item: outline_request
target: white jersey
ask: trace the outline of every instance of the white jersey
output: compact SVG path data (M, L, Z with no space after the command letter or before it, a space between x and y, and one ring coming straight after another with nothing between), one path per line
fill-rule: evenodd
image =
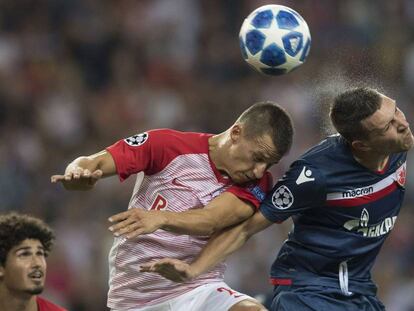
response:
M224 191L228 191L258 207L270 185L270 175L266 175L259 183L243 187L234 185L220 174L210 160L208 152L208 140L211 134L187 133L165 129L150 131L124 139L107 148L114 159L119 177L123 180L132 174L138 174L136 184L128 208L141 208L147 210L166 210L179 212L195 208L202 208L210 201ZM110 276L109 281L108 307L118 310L126 310L160 303L183 294L203 284L222 281L225 268L224 262L208 272L189 282L183 283L175 283L153 273L140 273L140 265L167 257L177 258L189 262L193 261L208 240L208 237L184 235L158 230L153 233L128 240L122 237L116 238L109 255Z

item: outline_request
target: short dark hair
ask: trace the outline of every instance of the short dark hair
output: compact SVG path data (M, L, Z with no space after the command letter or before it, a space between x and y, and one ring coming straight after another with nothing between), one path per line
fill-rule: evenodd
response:
M53 244L54 234L51 228L41 220L37 218L28 215L12 212L6 214L0 215L0 264L4 266L9 252L12 248L20 244L23 240L30 239L39 240L44 248L46 256L49 253Z
M369 133L360 122L375 113L381 106L381 95L377 90L367 87L360 87L348 90L338 95L335 99L330 111L330 117L334 126L339 133L349 142L359 139L363 139L368 137Z
M279 161L290 149L292 144L294 130L291 118L285 109L273 102L269 101L259 102L254 104L241 114L237 121L243 123L246 131L246 136L250 138L255 138L260 137L266 134L269 134L276 148L276 156Z

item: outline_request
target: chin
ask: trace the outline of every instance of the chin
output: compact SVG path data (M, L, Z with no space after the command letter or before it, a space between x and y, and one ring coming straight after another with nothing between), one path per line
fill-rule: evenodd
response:
M414 144L414 140L412 140L406 144L403 145L403 151L408 151L413 148Z
M413 148L414 144L414 139L412 139L408 147L408 150L412 148Z
M44 288L43 284L38 286L34 287L26 290L26 292L32 295L37 295L42 293Z
M407 151L411 149L414 145L414 137L412 134L408 136L411 138L409 140L405 146Z

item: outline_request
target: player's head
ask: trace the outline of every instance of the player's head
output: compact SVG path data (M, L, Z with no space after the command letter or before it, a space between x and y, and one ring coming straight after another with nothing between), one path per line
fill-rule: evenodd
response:
M46 270L46 263L45 259L51 248L54 237L52 230L41 220L30 216L14 213L0 215L0 287L6 288L8 292L23 293L29 295L36 295L42 292L44 285Z
M397 106L395 100L388 97L371 88L357 88L346 91L336 97L330 113L333 124L339 133L356 149L360 151L373 152L379 154L390 154L409 150L414 145L414 139L407 121L404 114Z
M231 144L226 153L225 170L234 182L239 183L244 183L261 178L266 170L273 164L279 162L282 157L288 152L292 144L293 134L293 125L290 117L285 110L275 103L267 101L254 104L241 114L235 123L229 130Z

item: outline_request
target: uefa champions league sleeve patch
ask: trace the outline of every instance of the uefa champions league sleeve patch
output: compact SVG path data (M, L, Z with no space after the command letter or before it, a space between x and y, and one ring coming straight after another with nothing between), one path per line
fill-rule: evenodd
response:
M293 202L294 202L294 198L289 188L284 185L281 185L280 187L275 190L272 196L272 202L274 206L278 209L283 210L287 209L292 206Z
M129 145L135 147L143 145L148 139L149 135L147 132L145 132L143 133L137 134L132 136L125 139L123 140Z

